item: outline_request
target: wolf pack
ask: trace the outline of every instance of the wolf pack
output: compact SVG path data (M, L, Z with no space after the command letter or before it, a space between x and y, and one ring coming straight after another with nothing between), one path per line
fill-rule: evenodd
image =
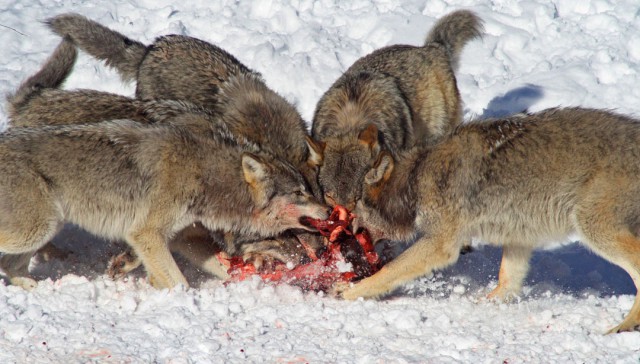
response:
M160 289L188 284L171 253L178 253L204 271L224 280L229 277L216 254L240 255L260 267L278 261L298 265L308 259L308 250L322 250L323 240L306 221L327 218L333 206L342 205L355 214L353 229L366 229L374 241L409 242L409 247L372 275L355 283L335 285L333 295L349 300L380 297L407 282L454 263L472 238L503 247L497 286L488 297L505 302L519 296L533 250L576 233L585 246L629 273L638 290L633 306L621 323L608 332L633 331L640 327L640 124L633 118L608 111L576 107L559 108L492 119L463 121L462 102L455 78L464 45L483 35L483 21L470 10L457 10L442 17L430 29L422 46L390 45L358 59L327 90L317 104L310 130L294 105L268 87L260 73L244 65L224 49L200 39L182 35L163 35L148 46L76 13L60 14L45 22L62 40L42 67L7 97L9 128L0 137L0 266L10 283L30 290L38 284L29 274L29 262L68 222L108 240L126 242L128 250L112 259L109 273L115 278L143 265L151 285ZM61 87L73 70L79 49L115 68L122 80L136 82L135 98L89 89L68 90Z

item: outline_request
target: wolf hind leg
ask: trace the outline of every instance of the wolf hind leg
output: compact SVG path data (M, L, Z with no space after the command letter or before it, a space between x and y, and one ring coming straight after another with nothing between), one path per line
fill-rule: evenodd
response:
M589 244L596 252L608 260L624 269L629 274L633 281L636 288L636 296L632 307L629 312L620 324L607 331L607 334L616 333L626 331L632 331L640 329L640 239L629 232L617 234L612 240L601 240L597 243L593 244Z
M32 257L35 252L29 252L31 253L15 254L6 254L0 257L0 269L2 269L9 279L9 282L13 285L21 287L26 290L34 289L37 285L37 282L30 275L28 269L29 264Z
M625 209L634 199L623 196L618 199L604 198L592 198L588 206L577 211L576 218L579 232L582 236L582 242L602 257L624 269L631 277L636 287L636 295L634 303L630 311L621 323L606 333L613 333L637 330L640 326L640 239L630 221L637 220L633 209Z
M610 241L606 243L606 248L595 247L594 250L608 260L616 264L625 270L631 277L636 288L636 296L632 307L624 319L622 323L607 331L607 334L636 330L640 329L640 239L629 233L623 233L618 235Z
M24 188L5 188L6 184L0 186L0 206L13 206L9 209L0 207L0 252L5 253L0 259L0 266L12 284L28 289L36 287L35 280L28 274L28 266L31 258L37 250L46 245L58 232L62 226L62 220L46 188L38 185L37 177L15 173L10 169L6 169L0 173L11 176L15 176L15 180L9 180L9 185L18 185Z

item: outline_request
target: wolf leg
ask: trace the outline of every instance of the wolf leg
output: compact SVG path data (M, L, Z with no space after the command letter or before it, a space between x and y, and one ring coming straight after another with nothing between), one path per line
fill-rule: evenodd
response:
M452 232L434 237L422 238L415 243L408 249L373 275L360 281L354 285L343 290L339 288L344 299L353 300L359 297L367 298L379 296L388 292L404 283L425 275L436 269L450 265L457 260L460 252L460 244Z
M637 183L635 179L627 179L619 178L614 191L610 186L610 179L602 179L606 182L602 184L594 184L595 188L588 190L583 199L583 205L578 208L576 214L576 219L578 230L582 237L581 241L604 258L624 269L631 277L636 287L636 295L634 303L629 313L619 325L611 329L606 333L612 333L637 330L640 326L640 243L639 232L640 220L637 215L637 199L638 191L633 186Z
M35 252L29 252L31 253L17 254L5 254L0 259L0 267L9 278L10 284L21 287L26 290L31 290L37 286L37 282L29 275L28 268L29 264L32 257Z
M607 334L616 333L626 331L632 331L640 329L640 239L629 233L624 233L616 236L611 240L606 242L602 240L598 243L594 244L590 241L590 245L595 251L608 260L624 269L631 276L636 288L636 295L634 304L622 323L607 331Z
M188 288L188 284L178 267L169 250L167 242L164 236L154 229L146 228L148 229L142 229L130 235L127 241L134 249L136 254L141 260L150 278L151 284L157 288L172 288L177 285L181 284Z
M216 277L224 280L229 278L227 270L215 256L221 251L221 242L216 242L210 231L200 224L195 224L180 231L170 244L171 251L175 251L185 257L193 264L202 270ZM222 238L222 234L217 234Z
M519 293L521 289L522 283L527 274L529 266L529 260L533 249L529 247L514 245L503 245L503 252L498 279L498 286L488 294L487 298L508 301Z

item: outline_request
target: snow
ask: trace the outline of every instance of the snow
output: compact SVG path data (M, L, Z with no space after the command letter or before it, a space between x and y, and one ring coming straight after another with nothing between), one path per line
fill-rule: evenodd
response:
M626 273L574 243L535 253L523 295L514 303L504 304L483 299L495 285L501 250L479 244L452 267L412 282L381 300L346 302L318 293L310 293L285 285L276 286L253 280L226 285L197 271L183 260L177 259L193 288L155 291L138 270L122 281L112 281L104 274L108 258L123 248L68 227L53 242L70 253L65 259L33 259L31 270L41 281L32 292L0 283L0 363L71 363L104 362L122 363L323 362L358 363L389 362L479 363L568 362L638 363L640 359L640 332L601 335L621 320L633 303L635 288ZM522 0L419 0L296 0L234 1L114 0L106 3L83 0L0 0L0 44L4 45L0 65L0 94L11 92L46 59L59 40L40 22L50 16L73 10L147 44L159 35L178 32L216 43L262 74L270 86L297 105L305 119L310 121L317 99L353 61L377 48L394 43L420 44L436 19L455 9L470 8L485 20L486 36L466 46L457 76L467 118L502 115L525 110L535 111L559 105L607 108L633 115L640 115L640 40L639 8L636 0ZM66 88L83 87L133 95L134 85L122 83L115 73L82 53ZM6 127L6 105L0 105L0 128Z

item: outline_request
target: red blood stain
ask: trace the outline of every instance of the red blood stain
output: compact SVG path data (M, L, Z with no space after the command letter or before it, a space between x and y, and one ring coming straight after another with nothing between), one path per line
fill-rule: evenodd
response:
M351 225L354 215L341 206L336 206L327 220L306 219L306 223L316 228L321 235L325 237L325 248L319 255L310 247L303 243L311 262L289 269L282 263L278 263L271 272L258 272L253 264L246 262L239 256L229 257L222 253L217 254L218 260L227 267L230 277L229 282L235 282L244 280L254 275L259 275L264 281L279 282L295 285L307 290L322 291L328 291L335 283L346 283L364 278L373 274L380 268L380 261L366 229L353 234ZM339 263L351 263L352 270L348 271L341 271L338 267L347 265Z

